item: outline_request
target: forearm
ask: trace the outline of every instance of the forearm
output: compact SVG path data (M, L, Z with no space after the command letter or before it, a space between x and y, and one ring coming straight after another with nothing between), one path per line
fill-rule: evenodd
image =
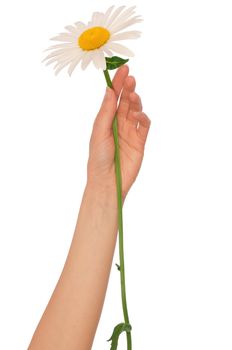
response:
M117 235L117 199L116 190L108 189L104 190L97 187L87 185L84 192L73 238L66 262L60 278L44 313L32 339L29 349L32 350L38 349L49 350L68 350L86 350L91 349L93 340L100 317L107 287Z

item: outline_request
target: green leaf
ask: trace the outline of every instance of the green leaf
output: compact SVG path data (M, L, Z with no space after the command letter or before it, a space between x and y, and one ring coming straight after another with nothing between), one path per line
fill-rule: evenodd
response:
M130 324L122 323L121 323L114 327L113 333L110 339L106 340L108 341L112 341L110 350L116 350L118 345L118 340L121 333L125 331L126 332L130 332L132 328Z
M108 70L112 70L117 68L121 66L130 60L128 59L123 59L117 56L112 56L114 57L108 57L104 58L106 59L106 65Z
M116 265L118 270L120 271L120 264L119 266L116 262L115 266Z

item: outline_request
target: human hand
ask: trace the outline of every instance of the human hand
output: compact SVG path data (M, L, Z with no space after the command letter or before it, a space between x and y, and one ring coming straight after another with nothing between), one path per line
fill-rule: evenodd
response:
M107 88L107 90L100 109L94 122L92 133L89 146L89 157L87 169L87 182L99 186L103 189L109 188L114 190L116 189L115 166L114 159L115 149L112 124L116 112L117 113L119 145L120 149L120 157L122 184L122 196L124 200L129 190L137 177L143 158L145 145L151 122L145 113L142 112L142 105L140 97L135 91L136 83L134 76L128 76L129 70L128 65L124 65L117 70L112 82L113 89ZM117 108L117 102L120 95L120 100Z

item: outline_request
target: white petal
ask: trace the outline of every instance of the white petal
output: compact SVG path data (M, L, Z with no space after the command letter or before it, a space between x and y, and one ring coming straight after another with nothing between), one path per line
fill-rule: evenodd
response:
M58 48L67 48L76 47L76 44L74 43L62 43L64 44L59 44L53 45L44 50L43 52L45 52L49 50L52 50Z
M141 32L139 31L129 31L125 32L114 34L111 36L110 41L112 40L113 41L123 40L132 39L136 39L140 37L141 36Z
M115 19L126 7L127 6L121 6L117 8L111 16L110 16L105 25L106 25L107 28L113 23Z
M77 28L70 25L66 26L65 29L71 33L75 34L75 36L77 32Z
M95 20L96 22L98 12L93 12L91 20L94 25Z
M93 63L97 70L98 68L99 70L99 65L98 56L96 52L95 55L93 57Z
M72 54L74 51L76 54L80 53L80 48L79 50L76 46L76 48L68 48L70 49L65 48L56 50L48 55L49 56L46 56L42 62L44 62L44 61L53 57L58 56L64 54Z
M56 75L66 66L71 62L72 62L72 58L69 58L69 59L57 65L58 68L55 70L55 75Z
M117 43L109 42L108 45L107 45L109 49L111 49L117 53L127 56L132 57L134 56L134 53L126 47L123 45Z
M114 5L110 7L109 7L105 14L104 15L104 19L103 26L105 26L106 22L107 24L108 18L109 18L111 14L113 9L114 9L115 6Z
M144 20L139 16L134 16L134 17L123 23L115 25L110 28L110 32L113 34L124 29L125 28L130 26L136 23L142 22Z
M85 70L91 61L92 59L92 53L93 52L90 51L86 52L82 59L81 67L84 71Z
M90 23L89 21L89 25L91 22L92 26L101 26L103 21L104 15L103 13L99 12L94 12L92 16L92 19Z
M59 61L59 58L55 57L56 58L51 59L46 62L45 66L47 66L54 62Z
M64 53L49 60L51 61L49 62L53 61L53 62L57 61L57 64L61 63L68 60L69 59L77 59L78 57L82 57L83 55L83 53L81 52L79 53Z
M100 49L98 53L99 55L99 68L103 69L104 71L106 68L106 62L104 53L102 49Z
M102 48L108 57L112 57L114 55L112 51L110 50L109 49L107 45L104 45Z
M76 28L79 30L81 30L85 28L85 24L83 22L79 21L75 23Z
M76 39L76 35L74 35L70 33L60 33L59 35L50 39L50 40L59 41L70 42L74 42Z
M99 53L99 49L95 49L97 50L94 50L93 61L94 64L97 69L99 69L101 65L101 59Z
M96 49L93 51L92 58L94 65L98 70L100 68L104 70L106 69L106 64L105 57L102 47L100 49Z
M66 54L65 54L61 54L63 55L60 55L50 59L46 62L46 66L49 65L54 62L62 62L71 56Z
M97 25L102 26L103 26L104 20L104 13L99 13L98 22L97 20Z
M130 16L136 11L134 11L136 7L137 6L133 6L131 7L130 7L126 10L120 15L121 19L123 16L123 18L129 16Z
M114 21L113 25L117 25L117 22L124 22L134 15L135 11L133 10L137 7L135 6L133 6L129 8L119 15L115 21Z
M65 62L70 62L78 58L79 57L83 57L80 55L81 56L71 55L68 55L64 56L60 58L57 59L57 63L56 64L53 68L55 69L57 67L61 64Z
M62 65L60 65L60 67L56 69L55 74L55 75L59 75L57 74L69 63L65 63Z
M82 57L82 56L78 57L77 59L73 60L73 61L70 65L68 70L68 74L71 76L74 70L80 61Z
M50 59L51 58L63 53L63 50L65 49L61 49L59 50L55 50L57 51L53 52L45 57L42 61L43 62Z

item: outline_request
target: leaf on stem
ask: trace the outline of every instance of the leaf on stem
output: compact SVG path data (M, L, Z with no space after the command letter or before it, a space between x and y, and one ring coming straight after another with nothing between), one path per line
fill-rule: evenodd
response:
M108 341L112 341L110 350L116 350L118 345L118 340L121 333L125 331L126 332L130 332L132 328L130 324L122 323L121 323L114 327L113 333L110 339L106 340Z
M120 264L119 266L116 262L115 266L116 265L118 270L120 271Z
M126 63L130 60L128 59L123 59L117 56L112 56L114 57L108 57L104 58L106 59L106 65L108 70L112 70L117 68Z

